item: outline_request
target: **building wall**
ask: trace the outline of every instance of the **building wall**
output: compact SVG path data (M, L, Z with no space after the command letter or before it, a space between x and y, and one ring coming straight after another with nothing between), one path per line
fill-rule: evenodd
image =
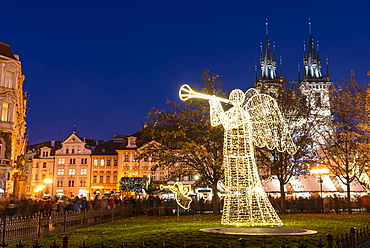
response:
M0 192L13 193L17 195L24 193L23 191L24 187L19 187L26 178L23 173L23 168L24 160L21 155L23 155L25 144L24 144L26 106L25 92L23 90L23 83L25 78L22 72L22 66L18 56L13 54L10 49L9 45L0 42Z

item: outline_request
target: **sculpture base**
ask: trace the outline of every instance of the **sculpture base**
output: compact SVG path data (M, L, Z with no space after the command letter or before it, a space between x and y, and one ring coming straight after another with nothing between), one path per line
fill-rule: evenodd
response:
M210 228L200 229L200 231L207 232L226 234L235 235L258 235L279 236L293 236L308 235L315 234L318 232L314 230L300 229L279 228L269 227L221 227L219 228Z

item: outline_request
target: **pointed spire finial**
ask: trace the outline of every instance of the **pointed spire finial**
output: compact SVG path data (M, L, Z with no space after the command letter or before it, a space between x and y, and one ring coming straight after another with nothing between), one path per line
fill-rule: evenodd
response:
M266 17L266 35L268 35L268 19Z
M309 29L309 33L311 36L312 32L311 27L311 23L310 18L308 19L309 23L308 21Z

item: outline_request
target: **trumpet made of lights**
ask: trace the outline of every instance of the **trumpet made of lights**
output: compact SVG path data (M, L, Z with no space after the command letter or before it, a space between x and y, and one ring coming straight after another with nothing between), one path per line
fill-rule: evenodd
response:
M173 186L168 186L160 185L160 189L163 190L163 189L167 189L174 193L175 193L175 198L178 205L184 209L189 209L192 201L192 198L188 196L190 190L190 186L186 186L179 182L175 182Z
M225 134L224 135L223 159L225 171L224 177L225 189L226 187L221 224L227 225L250 226L283 225L281 220L272 206L265 192L259 177L254 152L254 146L262 147L266 147L271 150L276 148L279 152L286 151L292 154L295 152L295 146L290 137L280 111L276 102L273 98L267 95L261 94L255 89L250 89L246 92L236 89L231 92L228 99L208 95L196 92L187 85L183 85L180 90L179 95L182 100L186 100L192 98L208 99L210 106L210 117L212 126L223 125ZM225 112L220 102L228 103L233 106Z

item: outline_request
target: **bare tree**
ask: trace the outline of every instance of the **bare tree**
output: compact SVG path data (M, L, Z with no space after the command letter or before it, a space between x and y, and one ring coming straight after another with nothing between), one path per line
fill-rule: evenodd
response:
M321 150L320 155L322 159L333 174L337 176L346 187L347 193L347 204L348 212L352 214L350 197L351 189L351 184L359 174L363 173L370 158L369 153L370 146L369 141L369 113L370 113L368 96L369 92L368 83L358 83L355 79L355 75L353 71L348 80L343 80L343 82L338 82L333 85L331 89L331 110L333 117L331 128L329 131L330 135L324 134L327 141Z

